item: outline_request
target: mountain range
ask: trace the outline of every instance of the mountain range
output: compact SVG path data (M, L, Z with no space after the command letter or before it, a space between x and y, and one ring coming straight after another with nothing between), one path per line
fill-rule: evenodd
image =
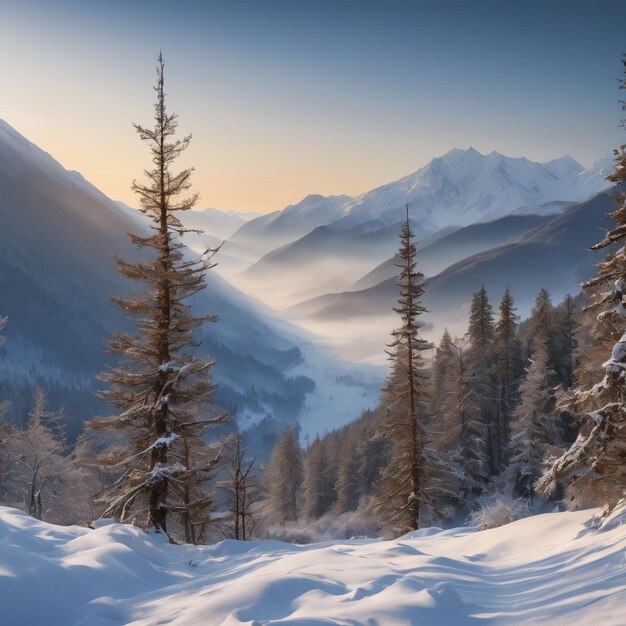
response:
M496 225L490 232L481 231L486 239L472 238L466 231L447 241L447 246L425 251L424 268L430 276L465 257L507 240L523 231L524 216L555 216L571 203L586 199L609 187L605 177L611 166L611 157L605 157L586 170L569 155L543 163L505 156L496 152L482 154L473 148L451 150L410 175L372 190L358 197L309 195L301 202L246 222L225 242L223 253L248 259L226 268L229 280L238 287L276 309L290 309L313 298L372 285L376 277L392 269L400 223L405 219L407 203L412 227L423 247L457 229L497 221L508 216L520 217Z

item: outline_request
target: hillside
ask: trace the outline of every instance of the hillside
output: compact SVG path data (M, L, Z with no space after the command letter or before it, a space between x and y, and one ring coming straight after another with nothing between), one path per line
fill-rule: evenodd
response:
M102 349L112 330L129 327L119 311L109 302L109 296L128 294L135 286L116 271L114 255L127 259L138 259L138 252L130 242L127 232L140 232L147 227L130 209L110 200L75 172L70 172L4 122L0 122L0 266L0 310L10 318L5 330L7 340L0 358L0 383L3 398L13 401L10 415L15 421L24 417L35 385L45 386L52 406L64 405L69 418L71 435L78 431L83 420L107 409L93 394L100 387L95 378L111 362ZM293 419L303 407L306 393L315 385L311 380L291 379L287 371L302 359L295 332L287 333L277 321L258 311L253 302L212 272L208 276L208 288L196 296L193 304L198 314L217 314L221 321L202 332L203 351L220 351L221 358L214 371L221 386L216 399L254 422L271 413L281 419ZM254 383L257 377L267 390L261 398ZM245 364L246 378L235 375Z
M626 582L623 565L626 542L626 514L623 508L594 530L596 510L543 514L483 532L470 528L418 531L393 540L344 540L300 546L270 540L247 542L227 541L203 547L169 545L161 536L147 535L132 526L100 523L96 529L54 526L34 520L18 510L0 507L0 582L3 618L8 625L35 626L42 624L70 626L155 626L160 623L175 626L297 625L405 626L526 625L621 626L626 598Z

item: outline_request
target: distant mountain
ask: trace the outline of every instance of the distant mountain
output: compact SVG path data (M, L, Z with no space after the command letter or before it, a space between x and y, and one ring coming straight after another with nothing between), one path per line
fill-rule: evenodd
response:
M427 239L447 228L457 228L485 222L492 222L513 213L517 215L556 215L571 202L587 199L610 185L605 179L609 161L603 159L587 170L568 155L542 164L523 158L513 158L494 152L484 155L472 148L466 150L455 149L431 161L415 173L371 191L357 198L309 196L300 203L250 221L238 229L223 247L224 254L247 259L228 268L245 269L243 273L228 275L238 286L269 304L281 308L327 293L345 290L355 283L355 289L372 286L377 277L388 275L390 261L397 246L397 225L404 219L407 202L413 229L419 239ZM475 240L473 248L469 241L453 240L460 245L455 251L452 241L449 249L437 248L440 257L425 258L425 268L429 276L443 269L445 265L509 239L503 224L503 233L485 233L486 241ZM386 261L388 265L380 271L377 266ZM515 230L513 219L508 225Z
M610 193L600 193L589 200L571 205L561 214L551 218L514 242L494 247L459 261L426 281L424 303L430 311L424 321L441 329L447 324L464 324L471 295L484 284L495 305L507 287L511 290L521 314L528 315L537 291L542 287L548 289L557 301L568 293L576 294L580 289L580 283L593 275L593 264L600 260L604 254L590 251L589 247L600 239L608 224L607 213L613 209L614 203ZM303 303L290 310L295 317L306 317L319 320L342 320L347 324L353 319L388 315L398 295L395 277L391 277L365 289L326 295Z
M596 169L586 170L571 157L566 156L544 163L537 163L524 158L513 158L494 152L484 155L471 147L466 150L456 149L434 159L421 169L399 180L370 191L357 199L345 209L340 224L355 224L371 219L393 224L401 219L407 203L418 235L428 234L448 225L463 226L482 221L491 221L522 207L530 214L533 208L554 200L571 201L584 200L609 187L602 173Z
M284 209L260 216L241 226L228 241L225 247L225 252L230 252L230 247L245 247L256 255L256 260L271 250L292 242L308 233L315 228L332 222L341 216L342 209L354 199L349 196L324 196L313 194L307 196L299 202Z
M127 232L146 232L145 218L112 201L76 173L70 172L0 119L0 314L10 316L5 332L7 340L0 357L0 399L9 398L13 404L12 417L23 418L34 386L40 383L47 389L52 405L64 404L71 422L71 432L75 434L83 420L106 409L92 393L101 386L94 377L111 362L102 350L112 331L129 327L119 311L109 302L109 296L129 294L136 286L116 272L114 254L133 261L142 254L130 243ZM284 420L296 418L315 383L304 376L293 378L286 372L302 360L295 333L284 333L280 324L257 309L250 299L239 293L212 271L208 274L208 288L196 295L193 305L198 314L217 314L221 320L200 333L203 351L220 355L214 372L220 388L216 399L229 409L237 410L242 423L249 424L270 415Z
M227 239L239 228L244 224L253 219L259 217L259 213L252 213L240 212L229 210L222 210L214 208L206 208L208 209L186 211L182 214L181 218L185 226L189 228L203 230L205 235L215 241L222 241Z
M237 285L277 308L291 304L295 301L334 290L347 288L376 262L384 259L397 244L400 224L378 227L369 223L348 229L339 230L329 226L317 227L298 240L269 252L240 275L232 278Z
M513 240L546 222L549 216L527 215L511 215L494 221L474 224L443 235L431 242L432 237L418 243L417 246L420 270L428 277L435 275L456 262L477 253ZM398 272L398 259L395 255L355 282L352 289L357 290L373 287L383 281L396 276Z

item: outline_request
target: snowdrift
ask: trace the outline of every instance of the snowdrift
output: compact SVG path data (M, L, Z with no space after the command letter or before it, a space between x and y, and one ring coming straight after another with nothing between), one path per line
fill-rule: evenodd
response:
M443 531L435 529L415 532L393 541L355 540L300 546L271 541L244 543L230 540L206 547L175 546L127 525L103 524L94 530L77 527L61 527L39 522L16 510L0 507L0 623L15 626L112 626L124 624L196 626L277 625L456 626L484 624L536 624L624 626L626 616L626 508L619 509L599 529L595 529L598 511L547 514L524 519L500 528L480 532L466 528Z

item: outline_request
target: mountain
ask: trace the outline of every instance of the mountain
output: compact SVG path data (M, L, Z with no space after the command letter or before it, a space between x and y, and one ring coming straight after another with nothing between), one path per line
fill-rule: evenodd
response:
M112 201L76 173L70 172L4 122L0 123L0 312L10 317L4 333L7 339L0 357L0 398L12 400L12 418L23 419L35 384L45 386L52 406L64 405L70 421L70 432L75 435L84 419L106 409L93 394L99 386L94 377L112 361L103 353L104 343L114 329L128 329L128 324L108 299L110 295L127 295L135 286L116 271L114 255L130 260L138 259L141 253L130 242L127 232L146 233L145 218ZM197 314L217 314L221 321L203 330L199 337L203 351L220 355L214 371L220 387L216 400L228 409L237 410L242 424L251 425L269 415L281 420L294 420L304 405L305 397L316 385L306 376L291 377L288 371L302 361L297 334L259 310L255 304L211 271L207 276L208 288L196 295L193 305Z
M513 242L491 248L457 262L426 281L424 302L429 311L425 321L438 327L439 332L447 325L465 325L467 309L473 293L484 284L495 306L507 286L511 290L521 315L527 315L538 290L543 287L549 290L556 301L569 293L574 294L580 290L580 283L593 275L593 266L604 254L590 251L589 247L600 239L608 224L607 213L615 207L611 193L600 193L589 200L571 205L561 214L550 219ZM398 296L395 277L391 277L365 289L327 295L301 304L292 310L294 317L308 317L318 320L342 320L347 324L353 319L388 315ZM422 253L417 255L419 264Z
M315 228L332 222L339 218L344 207L354 199L349 196L323 196L312 193L299 202L280 210L256 218L241 226L228 241L224 250L229 253L231 247L244 247L254 253L257 259L270 251L293 241L305 235Z
M249 212L240 212L229 210L223 210L212 208L208 208L200 210L193 210L185 212L182 216L185 226L192 228L201 229L212 236L220 240L228 239L234 232L244 224L253 219L259 217L259 213Z
M524 158L513 158L494 152L485 155L472 148L465 150L456 149L434 159L413 174L373 190L357 198L309 196L300 203L246 223L225 243L224 253L242 257L242 247L248 252L248 269L243 261L236 266L241 272L229 274L230 279L240 288L274 307L283 308L329 293L375 285L376 277L388 276L397 243L397 226L404 218L408 202L412 226L419 239L428 239L448 228L459 228L485 222L493 222L510 214L548 216L557 214L572 201L583 200L609 187L605 178L608 161L604 158L587 171L569 155L540 164ZM511 239L502 224L503 233L486 234L486 241L462 242L458 234L458 249L451 242L448 250L438 247L439 258L425 258L425 269L430 276L463 257ZM383 262L388 264L381 270L376 267ZM514 219L508 224L514 230Z
M433 242L432 237L418 243L416 247L419 255L420 270L428 277L435 275L454 263L479 252L515 239L546 222L549 216L527 215L511 215L491 222L484 222L471 225L440 236ZM388 259L353 284L352 291L372 287L389 278L395 278L398 272L398 257L394 256Z
M401 220L407 203L418 235L428 234L448 225L464 226L481 221L491 221L522 207L530 214L533 208L554 200L577 201L586 199L610 186L600 173L593 168L588 172L571 157L566 156L544 163L533 162L525 158L513 158L494 152L484 155L471 147L466 150L456 149L432 160L421 169L397 181L384 185L361 196L346 209L340 223L345 224L361 223L367 220L378 220L389 224Z
M396 246L400 224L377 228L369 223L341 230L328 226L319 226L294 242L273 250L254 263L241 274L231 278L237 286L276 308L290 305L298 301L335 290L347 288L376 262L385 258Z

